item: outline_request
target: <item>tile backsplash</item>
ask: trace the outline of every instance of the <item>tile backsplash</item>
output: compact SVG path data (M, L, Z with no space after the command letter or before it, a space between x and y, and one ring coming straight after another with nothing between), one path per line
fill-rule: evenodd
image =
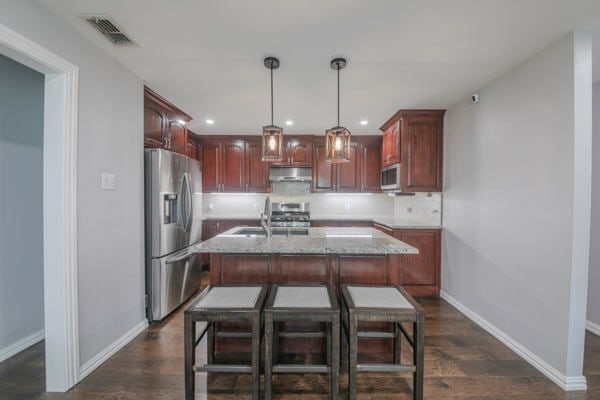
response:
M207 218L259 218L264 209L265 196L270 196L273 201L284 202L288 201L311 202L311 218L316 219L334 218L339 219L368 219L382 217L392 217L398 220L418 221L424 225L440 226L442 218L442 193L417 193L412 196L390 196L386 194L336 193L331 194L306 192L304 188L294 188L289 187L285 191L274 194L256 193L213 193L203 193L203 216Z
M422 221L426 225L441 225L442 217L442 193L415 193L415 195L403 196L396 196L394 199L394 216L398 219L405 219Z

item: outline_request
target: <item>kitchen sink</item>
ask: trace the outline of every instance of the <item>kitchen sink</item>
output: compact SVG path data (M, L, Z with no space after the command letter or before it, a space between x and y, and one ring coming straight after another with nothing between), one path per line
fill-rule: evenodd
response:
M308 235L309 233L307 228L272 228L272 236L289 236ZM241 236L252 237L265 236L265 231L260 227L245 227L237 230L226 236Z

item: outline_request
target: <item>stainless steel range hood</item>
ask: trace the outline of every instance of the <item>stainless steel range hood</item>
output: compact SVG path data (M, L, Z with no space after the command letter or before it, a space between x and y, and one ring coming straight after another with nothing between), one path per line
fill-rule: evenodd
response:
M270 169L269 180L275 182L308 182L312 181L312 168L308 167L298 167L294 168L284 167L271 167Z

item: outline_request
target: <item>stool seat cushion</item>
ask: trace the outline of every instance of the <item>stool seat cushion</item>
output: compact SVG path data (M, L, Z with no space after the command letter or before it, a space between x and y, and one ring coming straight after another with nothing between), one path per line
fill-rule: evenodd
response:
M393 287L374 287L352 286L348 286L348 291L356 308L399 308L412 309L414 308L410 302L405 298L399 290Z
M254 307L262 288L261 287L245 286L237 286L233 287L212 287L208 294L197 303L195 308L250 308Z
M309 287L303 286L280 286L277 290L276 296L273 305L274 308L330 308L331 305L328 294L327 287L323 286L313 286Z

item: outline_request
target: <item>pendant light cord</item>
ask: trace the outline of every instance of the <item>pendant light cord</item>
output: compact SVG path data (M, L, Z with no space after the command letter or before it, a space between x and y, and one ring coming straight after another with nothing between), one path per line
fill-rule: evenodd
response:
M340 118L340 67L339 62L335 65L337 65L337 126L340 126L340 122L339 124Z
M271 126L273 126L273 67L272 63L270 68L271 74ZM339 117L338 118L339 120Z

